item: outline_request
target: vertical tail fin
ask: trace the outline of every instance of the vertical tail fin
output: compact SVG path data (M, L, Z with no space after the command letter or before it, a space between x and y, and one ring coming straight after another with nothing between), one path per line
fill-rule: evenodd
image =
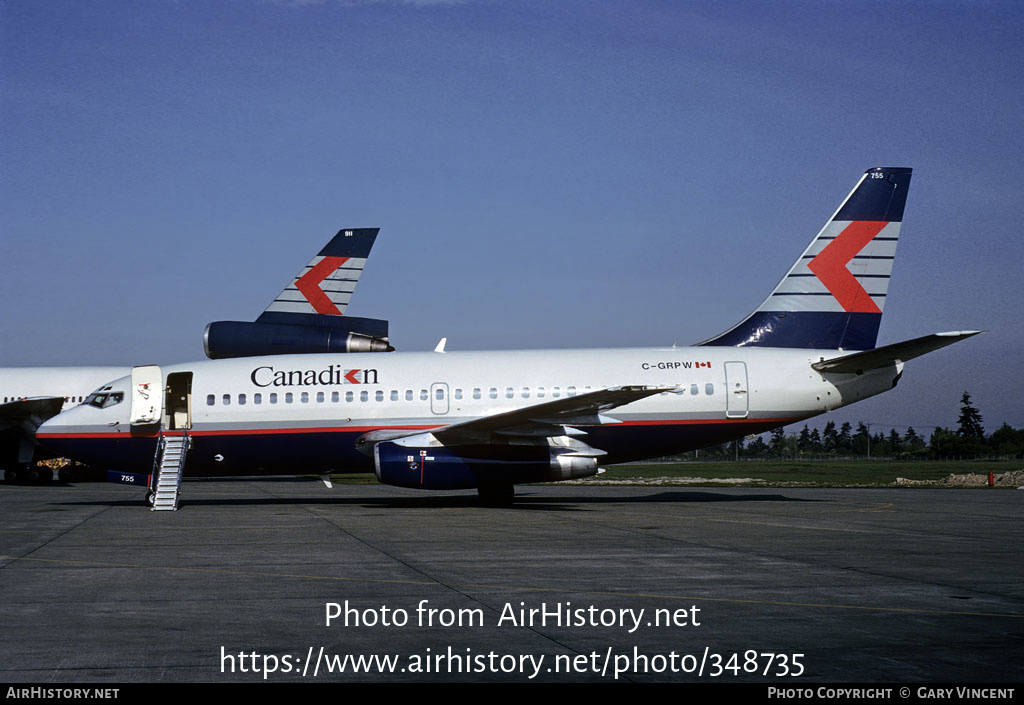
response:
M290 322L296 318L293 314L332 316L343 315L363 269L379 231L378 227L357 229L343 229L297 274L295 278L271 303L257 321L271 323Z
M750 316L729 330L700 344L712 346L751 346L826 349L868 350L874 348L884 306L912 170L900 167L880 167L867 170L851 192L769 296Z

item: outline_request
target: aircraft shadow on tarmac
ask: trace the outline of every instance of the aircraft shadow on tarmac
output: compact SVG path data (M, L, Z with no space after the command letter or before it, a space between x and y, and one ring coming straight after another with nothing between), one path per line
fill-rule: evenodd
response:
M476 493L448 494L426 494L414 496L383 496L375 497L343 495L344 487L333 489L334 494L313 496L229 497L182 498L179 511L194 507L222 506L357 505L370 508L411 509L477 508L484 510L535 510L582 511L589 505L730 502L826 502L831 500L799 498L778 494L761 493L736 495L716 492L674 488L650 493L626 496L593 494L566 495L550 496L537 491L521 490L516 494L515 503L508 507L491 507L482 505ZM106 499L94 498L89 500L54 503L66 506L142 506L142 499Z

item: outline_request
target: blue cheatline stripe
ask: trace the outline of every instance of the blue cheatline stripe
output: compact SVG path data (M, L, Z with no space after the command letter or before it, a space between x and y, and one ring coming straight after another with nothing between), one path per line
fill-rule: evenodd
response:
M700 344L710 346L763 347L845 350L869 350L875 347L881 319L881 313L757 311L731 330Z

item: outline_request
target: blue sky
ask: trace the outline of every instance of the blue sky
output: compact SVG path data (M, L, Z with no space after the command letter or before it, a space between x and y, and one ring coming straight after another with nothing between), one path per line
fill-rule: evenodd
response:
M867 167L885 165L915 168L879 344L944 330L987 329L986 334L910 364L898 390L834 414L829 418L922 429L955 424L960 394L968 389L991 430L1004 421L1024 427L1024 293L1018 208L1023 190L1024 6L1020 2L630 2L150 0L144 2L8 0L0 5L0 293L4 302L0 365L169 363L202 358L201 332L209 320L251 320L325 241L342 226L383 229L348 313L390 319L393 343L401 350L428 350L444 335L451 349L684 345L725 330L760 303Z

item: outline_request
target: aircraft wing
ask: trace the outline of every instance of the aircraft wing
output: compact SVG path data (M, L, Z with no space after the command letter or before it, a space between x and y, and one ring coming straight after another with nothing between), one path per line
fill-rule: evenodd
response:
M0 428L8 428L14 426L21 427L31 434L45 421L57 415L64 403L63 397L34 397L10 402L5 404L0 404Z
M675 388L636 386L622 386L595 391L542 403L523 408L450 425L431 432L434 437L447 445L474 441L493 434L509 436L555 436L567 435L565 426L619 423L618 420L603 416L603 412Z
M819 361L812 364L812 368L821 372L860 373L906 361L978 334L983 331L957 331L938 333L869 350Z
M574 430L572 426L620 423L617 419L604 416L604 412L659 393L677 390L673 387L619 386L580 394L446 426L428 432L442 444L453 445L491 442L494 435L511 437L518 436L546 437L584 435L585 432ZM380 441L391 441L422 434L422 430L387 429L368 433L360 439L359 445L365 448Z
M0 404L0 434L4 438L0 444L0 456L6 460L15 460L19 463L30 463L35 455L35 433L41 424L59 414L64 403L63 397L33 397Z

